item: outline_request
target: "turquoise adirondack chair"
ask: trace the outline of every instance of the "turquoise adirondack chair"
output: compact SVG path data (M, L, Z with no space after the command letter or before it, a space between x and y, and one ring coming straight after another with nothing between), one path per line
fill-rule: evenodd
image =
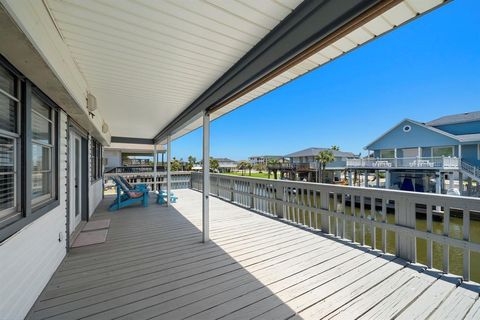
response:
M120 175L118 177L129 190L137 190L139 191L148 190L148 186L145 184L140 184L132 185L128 182L126 178Z
M130 189L117 177L112 177L112 180L115 182L117 190L117 194L116 198L113 203L109 207L109 211L116 211L122 208L138 202L142 203L144 207L148 207L149 196L148 195L148 189L141 190L135 189Z
M166 204L167 200L166 202L167 192L165 191L161 190L156 192L157 196L157 204ZM170 192L170 202L172 203L176 203L176 200L179 198L172 192Z

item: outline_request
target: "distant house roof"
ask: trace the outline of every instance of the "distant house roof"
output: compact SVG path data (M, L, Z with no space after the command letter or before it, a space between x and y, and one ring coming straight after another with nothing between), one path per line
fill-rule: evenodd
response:
M451 115L446 116L438 118L429 122L425 123L428 126L438 126L452 124L468 122L475 121L480 121L480 111L477 111L473 112L469 112Z
M312 147L306 149L289 154L284 157L290 158L293 157L302 157L317 156L321 151L328 150L332 151L333 155L336 157L356 157L355 153L350 152L346 152L334 150L332 150L328 148L320 148Z
M257 156L251 156L248 158L281 158L285 156L275 155L259 155Z
M236 163L236 161L228 158L213 158L219 162L231 162Z

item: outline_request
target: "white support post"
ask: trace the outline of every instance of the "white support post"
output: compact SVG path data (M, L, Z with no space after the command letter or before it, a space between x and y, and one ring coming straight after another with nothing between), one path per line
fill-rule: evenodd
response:
M153 182L154 180L153 187L153 191L156 191L157 189L157 155L158 157L157 150L157 145L154 145L153 160L153 166L154 164L153 173Z
M203 116L203 187L202 210L202 227L203 237L202 239L204 243L209 242L209 204L210 182L210 142L210 118L209 114L205 112Z
M348 180L349 186L353 186L353 179L352 172L350 169L348 172Z
M391 172L388 170L386 170L385 173L385 189L390 189L391 185Z
M380 183L379 170L377 170L375 171L375 175L376 187L378 188L380 187Z
M168 135L167 138L167 197L166 195L167 201L167 206L169 206L171 205L170 201L171 185L171 135Z
M366 187L367 189L368 185L368 177L369 175L367 170L365 170L364 173L364 187Z
M455 188L454 187L454 174L453 172L449 172L448 176L449 178L449 189Z
M462 146L460 143L458 146L458 157L461 161L462 157Z

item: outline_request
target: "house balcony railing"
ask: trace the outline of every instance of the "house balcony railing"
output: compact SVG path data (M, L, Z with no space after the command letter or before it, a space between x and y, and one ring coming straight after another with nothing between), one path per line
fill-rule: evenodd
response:
M470 272L472 265L470 258L472 252L480 253L480 244L471 240L471 222L476 223L480 218L480 199L474 198L427 193L421 193L383 189L376 189L292 181L252 178L218 174L210 174L210 193L224 200L268 216L280 219L301 227L330 234L336 237L396 255L412 262L421 262L431 268L436 260L443 272L463 275L465 280L470 279ZM192 173L191 181L192 188L201 191L203 186L203 178L201 173ZM426 246L423 261L419 261L417 247L419 239ZM459 259L459 267L451 268L450 252L456 252L452 258ZM460 223L451 224L451 216L460 219ZM450 233L456 230L460 232L460 236ZM418 219L425 220L425 223L417 224ZM437 233L439 223L443 232Z
M313 161L309 162L286 163L281 164L268 165L269 170L285 170L308 171L314 171L318 169L320 163ZM328 163L326 167L328 169L341 169L345 168L346 164L346 160L335 160L335 161Z
M405 169L433 169L458 170L460 167L460 159L455 157L409 157L407 158L374 158L352 159L348 159L346 163L347 168L381 169L390 169L394 168Z

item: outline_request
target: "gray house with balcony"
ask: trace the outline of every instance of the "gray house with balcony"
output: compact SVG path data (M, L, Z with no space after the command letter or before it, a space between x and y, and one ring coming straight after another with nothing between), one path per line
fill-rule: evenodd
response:
M365 147L369 152L369 158L347 161L347 166L353 172L360 170L366 177L373 172L377 178L375 184L379 185L379 172L385 172L385 181L383 185L388 188L412 191L444 193L450 191L470 195L477 193L477 185L480 181L480 112L470 112L446 116L424 123L408 119L402 121Z
M321 151L330 150L333 154L335 160L326 165L326 172L324 175L325 182L341 181L341 174L346 168L347 159L357 159L360 157L351 152L347 152L325 148L312 147L303 150L297 151L284 156L291 161L284 166L294 171L296 180L305 180L311 182L315 182L318 180L319 162L315 159Z

